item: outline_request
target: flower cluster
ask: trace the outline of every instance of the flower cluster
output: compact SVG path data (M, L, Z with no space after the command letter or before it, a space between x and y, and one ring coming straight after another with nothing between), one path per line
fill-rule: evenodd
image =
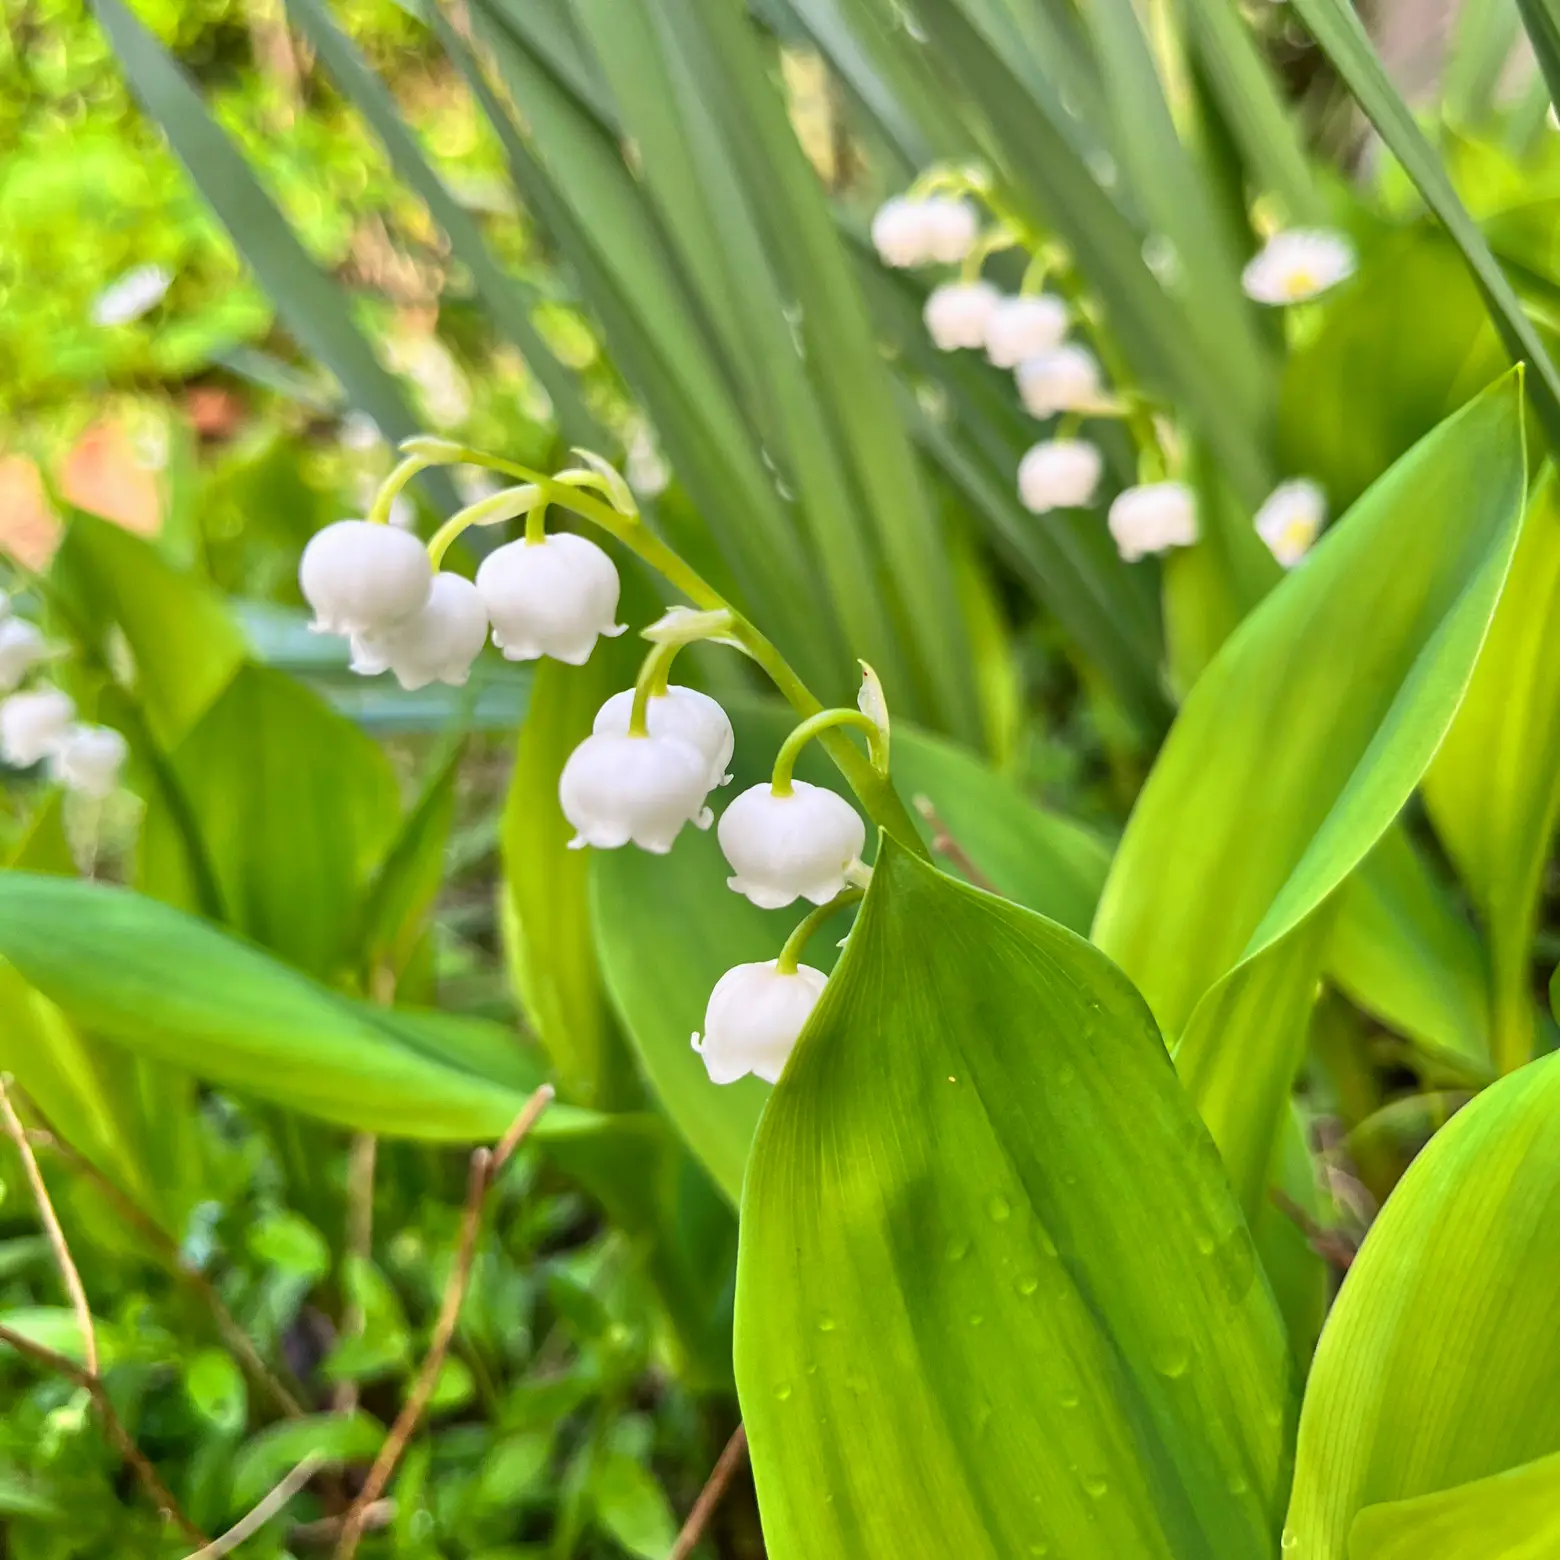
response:
M1163 435L1147 401L1120 384L1107 391L1100 362L1091 347L1068 339L1074 315L1064 298L1037 289L1050 271L1067 266L1066 257L1054 246L1031 242L1034 254L1018 296L1007 296L980 275L985 255L1023 240L1009 217L982 236L974 207L956 194L915 195L889 199L876 214L871 235L883 261L895 267L962 262L960 277L933 288L925 301L923 321L934 344L943 351L983 349L991 364L1013 372L1020 402L1035 419L1062 418L1054 435L1031 446L1018 463L1017 484L1020 502L1035 515L1093 505L1105 465L1098 447L1076 436L1080 421L1091 416L1125 419L1139 446L1139 484L1119 493L1108 509L1108 530L1122 558L1127 562L1197 543L1199 528L1195 495L1176 476L1175 451L1167 459ZM1243 271L1243 289L1255 301L1277 305L1310 299L1351 275L1356 259L1348 238L1329 229L1299 229L1274 234ZM1286 568L1294 565L1314 540L1326 514L1316 485L1303 480L1277 488L1255 519L1258 533ZM969 189L1001 211L979 175L932 169L917 184L940 189ZM1084 308L1096 336L1100 323ZM935 237L945 226L949 237L943 245Z
M310 539L300 563L300 586L314 611L314 630L348 636L355 670L369 674L391 669L408 689L434 681L462 683L488 635L508 659L548 657L577 666L587 660L599 638L625 631L614 621L620 594L618 571L606 552L580 535L544 532L541 485L485 495L449 523L441 537L471 524L527 513L527 537L491 551L471 580L436 569L440 537L426 548L410 534L372 519L338 521ZM718 702L696 689L669 683L667 673L680 647L701 637L728 643L732 612L674 609L646 634L653 642L636 685L610 697L562 768L558 793L562 812L575 831L571 848L615 849L631 844L654 854L669 853L686 824L706 830L715 822L710 795L728 782L735 741L731 720ZM840 795L790 777L798 748L832 723L867 726L875 759L886 767L886 715L823 711L803 723L781 749L771 781L745 790L726 808L716 837L731 869L728 886L762 908L783 908L801 899L831 910L859 871L867 834L862 818ZM796 961L810 918L772 962L739 966L722 977L710 999L704 1034L693 1041L715 1082L729 1082L750 1072L775 1082L822 988L825 975ZM623 480L592 459L592 470L566 475L601 483L621 517L638 518ZM375 511L387 511L393 478L375 501Z
M414 535L387 524L351 519L329 525L309 540L300 565L300 586L315 615L312 629L349 637L353 670L368 676L391 670L405 689L417 689L434 682L463 685L491 630L494 645L510 660L530 660L545 655L576 665L586 661L598 637L624 632L614 621L619 593L617 572L606 552L584 537L561 533L507 543L485 557L473 581L450 571L435 570L428 551Z
M59 688L46 684L24 689L22 685L50 654L43 635L35 625L14 613L10 599L0 594L0 692L7 696L0 700L0 759L13 768L26 769L45 762L53 779L70 790L95 799L106 798L116 789L127 754L127 744L119 732L111 728L77 721L75 702Z

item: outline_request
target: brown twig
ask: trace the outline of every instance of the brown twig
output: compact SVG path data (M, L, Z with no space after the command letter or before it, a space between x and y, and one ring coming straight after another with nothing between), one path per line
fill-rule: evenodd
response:
M49 1241L81 1332L86 1372L90 1378L96 1379L99 1373L98 1348L90 1308L79 1273L70 1252L25 1129L16 1113L7 1090L8 1077L0 1074L0 1121L21 1158L46 1235Z
M195 1291L211 1311L220 1335L257 1386L264 1390L285 1417L302 1417L305 1411L295 1395L273 1374L255 1346L227 1308L211 1279L185 1264L175 1239L98 1167L49 1125L47 1130L29 1130L28 1142L56 1153L74 1169L92 1181L147 1241L172 1275ZM34 1102L23 1094L29 1109L41 1119L45 1119Z
M669 1560L686 1560L700 1540L711 1517L723 1498L731 1481L747 1454L748 1447L745 1426L739 1423L729 1439L682 1528L670 1553Z
M318 1546L331 1543L340 1536L346 1517L342 1516L326 1516L315 1521L295 1525L288 1536L292 1546ZM390 1499L381 1499L365 1510L363 1526L365 1532L376 1531L390 1525L395 1516L396 1502Z
M913 798L913 806L932 831L930 847L933 852L944 857L974 886L990 893L998 892L991 880L983 873L949 830L930 798L922 793Z
M545 1084L530 1097L494 1150L482 1146L471 1154L467 1188L454 1263L449 1274L427 1352L411 1390L343 1524L336 1560L352 1560L364 1531L366 1510L379 1500L432 1395L459 1316L469 1278L487 1192L519 1144L554 1097L553 1087Z
M310 1453L272 1490L249 1512L228 1530L197 1551L187 1556L185 1560L219 1560L257 1532L291 1500L309 1481L325 1460L320 1451Z
M1293 1222L1305 1237L1312 1249L1325 1260L1343 1271L1347 1271L1356 1256L1355 1248L1343 1235L1320 1224L1285 1192L1278 1188L1270 1188L1269 1197L1274 1206Z
M206 1535L188 1519L150 1461L135 1443L116 1412L100 1377L87 1371L66 1356L36 1342L0 1323L0 1340L34 1362L58 1374L89 1393L110 1443L133 1471L163 1516L177 1524L189 1539L198 1544L206 1544Z

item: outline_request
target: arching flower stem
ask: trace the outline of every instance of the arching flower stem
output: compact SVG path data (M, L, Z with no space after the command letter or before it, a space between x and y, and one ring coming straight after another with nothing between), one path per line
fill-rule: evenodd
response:
M636 682L628 729L629 736L648 737L647 715L649 698L666 695L671 664L683 646L683 642L673 641L654 644L643 660Z
M437 462L422 453L413 453L405 456L396 466L381 485L365 518L369 523L388 524L394 501L411 480Z
M824 710L802 721L788 736L778 752L773 769L771 788L776 796L786 796L792 794L792 778L796 761L807 742L831 730L848 726L864 730L868 735L869 754L873 770L885 778L889 771L884 731L871 717L857 709L837 708Z
M642 523L637 514L626 513L583 487L603 482L595 473L579 472L569 482L453 441L431 438L406 441L402 447L434 464L470 463L514 477L534 486L542 499L594 523L652 567L698 609L731 613L730 635L766 673L778 691L804 721L826 709L771 642L692 567ZM831 726L818 734L821 743L871 819L917 855L929 859L923 839L889 778L877 771L844 732ZM457 515L439 533L453 528ZM467 520L464 524L489 522Z
M532 483L522 487L509 488L488 496L459 511L444 522L429 541L427 549L432 567L438 570L449 547L465 530L474 526L502 523L524 514L528 516L528 531L531 516L547 508L545 498Z
M808 942L817 930L838 911L862 899L865 892L864 888L852 886L845 889L825 904L814 909L796 926L786 940L775 962L776 973L794 974Z

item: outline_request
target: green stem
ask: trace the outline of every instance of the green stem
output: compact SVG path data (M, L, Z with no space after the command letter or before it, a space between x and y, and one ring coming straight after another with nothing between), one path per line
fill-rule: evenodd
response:
M644 659L636 681L628 731L630 736L643 737L648 736L647 717L649 699L666 694L671 663L683 645L677 642L663 643L653 646Z
M800 922L787 938L775 962L776 973L794 974L807 944L818 928L840 910L863 898L865 889L849 886L825 904L814 909Z
M414 477L434 463L424 454L412 454L403 458L381 485L366 516L368 523L388 524L393 501Z
M850 726L865 730L868 736L870 758L874 771L885 776L888 769L887 754L883 731L871 717L856 709L835 708L825 710L802 721L785 740L776 757L772 777L772 793L780 797L792 794L792 778L796 761L807 741L831 729Z
M546 508L545 498L532 484L522 488L510 488L489 496L459 511L444 522L429 541L427 550L432 568L438 570L450 545L467 529L473 526L497 524L527 513L529 540L530 515Z
M626 516L602 500L534 469L468 447L451 444L447 459L485 467L535 484L551 504L569 510L601 528L661 574L695 606L707 611L729 611L732 616L731 636L738 640L800 717L806 719L822 712L825 708L770 641L701 576L636 517ZM819 733L820 742L875 824L923 859L931 859L918 829L887 776L880 775L844 732L830 728Z
M527 512L524 539L527 545L540 545L546 541L545 519L548 505L544 502L536 505Z

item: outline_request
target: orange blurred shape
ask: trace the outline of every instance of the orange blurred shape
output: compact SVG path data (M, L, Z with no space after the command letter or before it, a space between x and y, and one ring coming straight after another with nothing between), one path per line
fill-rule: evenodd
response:
M162 497L157 471L148 469L128 432L118 422L102 420L87 430L68 453L59 480L60 495L72 506L117 523L135 533L146 536L155 534L161 525Z
M51 508L39 467L30 457L22 454L0 455L0 548L30 570L40 570L48 564L58 543L62 526Z
M184 401L185 415L199 437L211 439L224 438L234 433L242 421L245 407L242 399L228 388L218 385L193 385L186 390Z

